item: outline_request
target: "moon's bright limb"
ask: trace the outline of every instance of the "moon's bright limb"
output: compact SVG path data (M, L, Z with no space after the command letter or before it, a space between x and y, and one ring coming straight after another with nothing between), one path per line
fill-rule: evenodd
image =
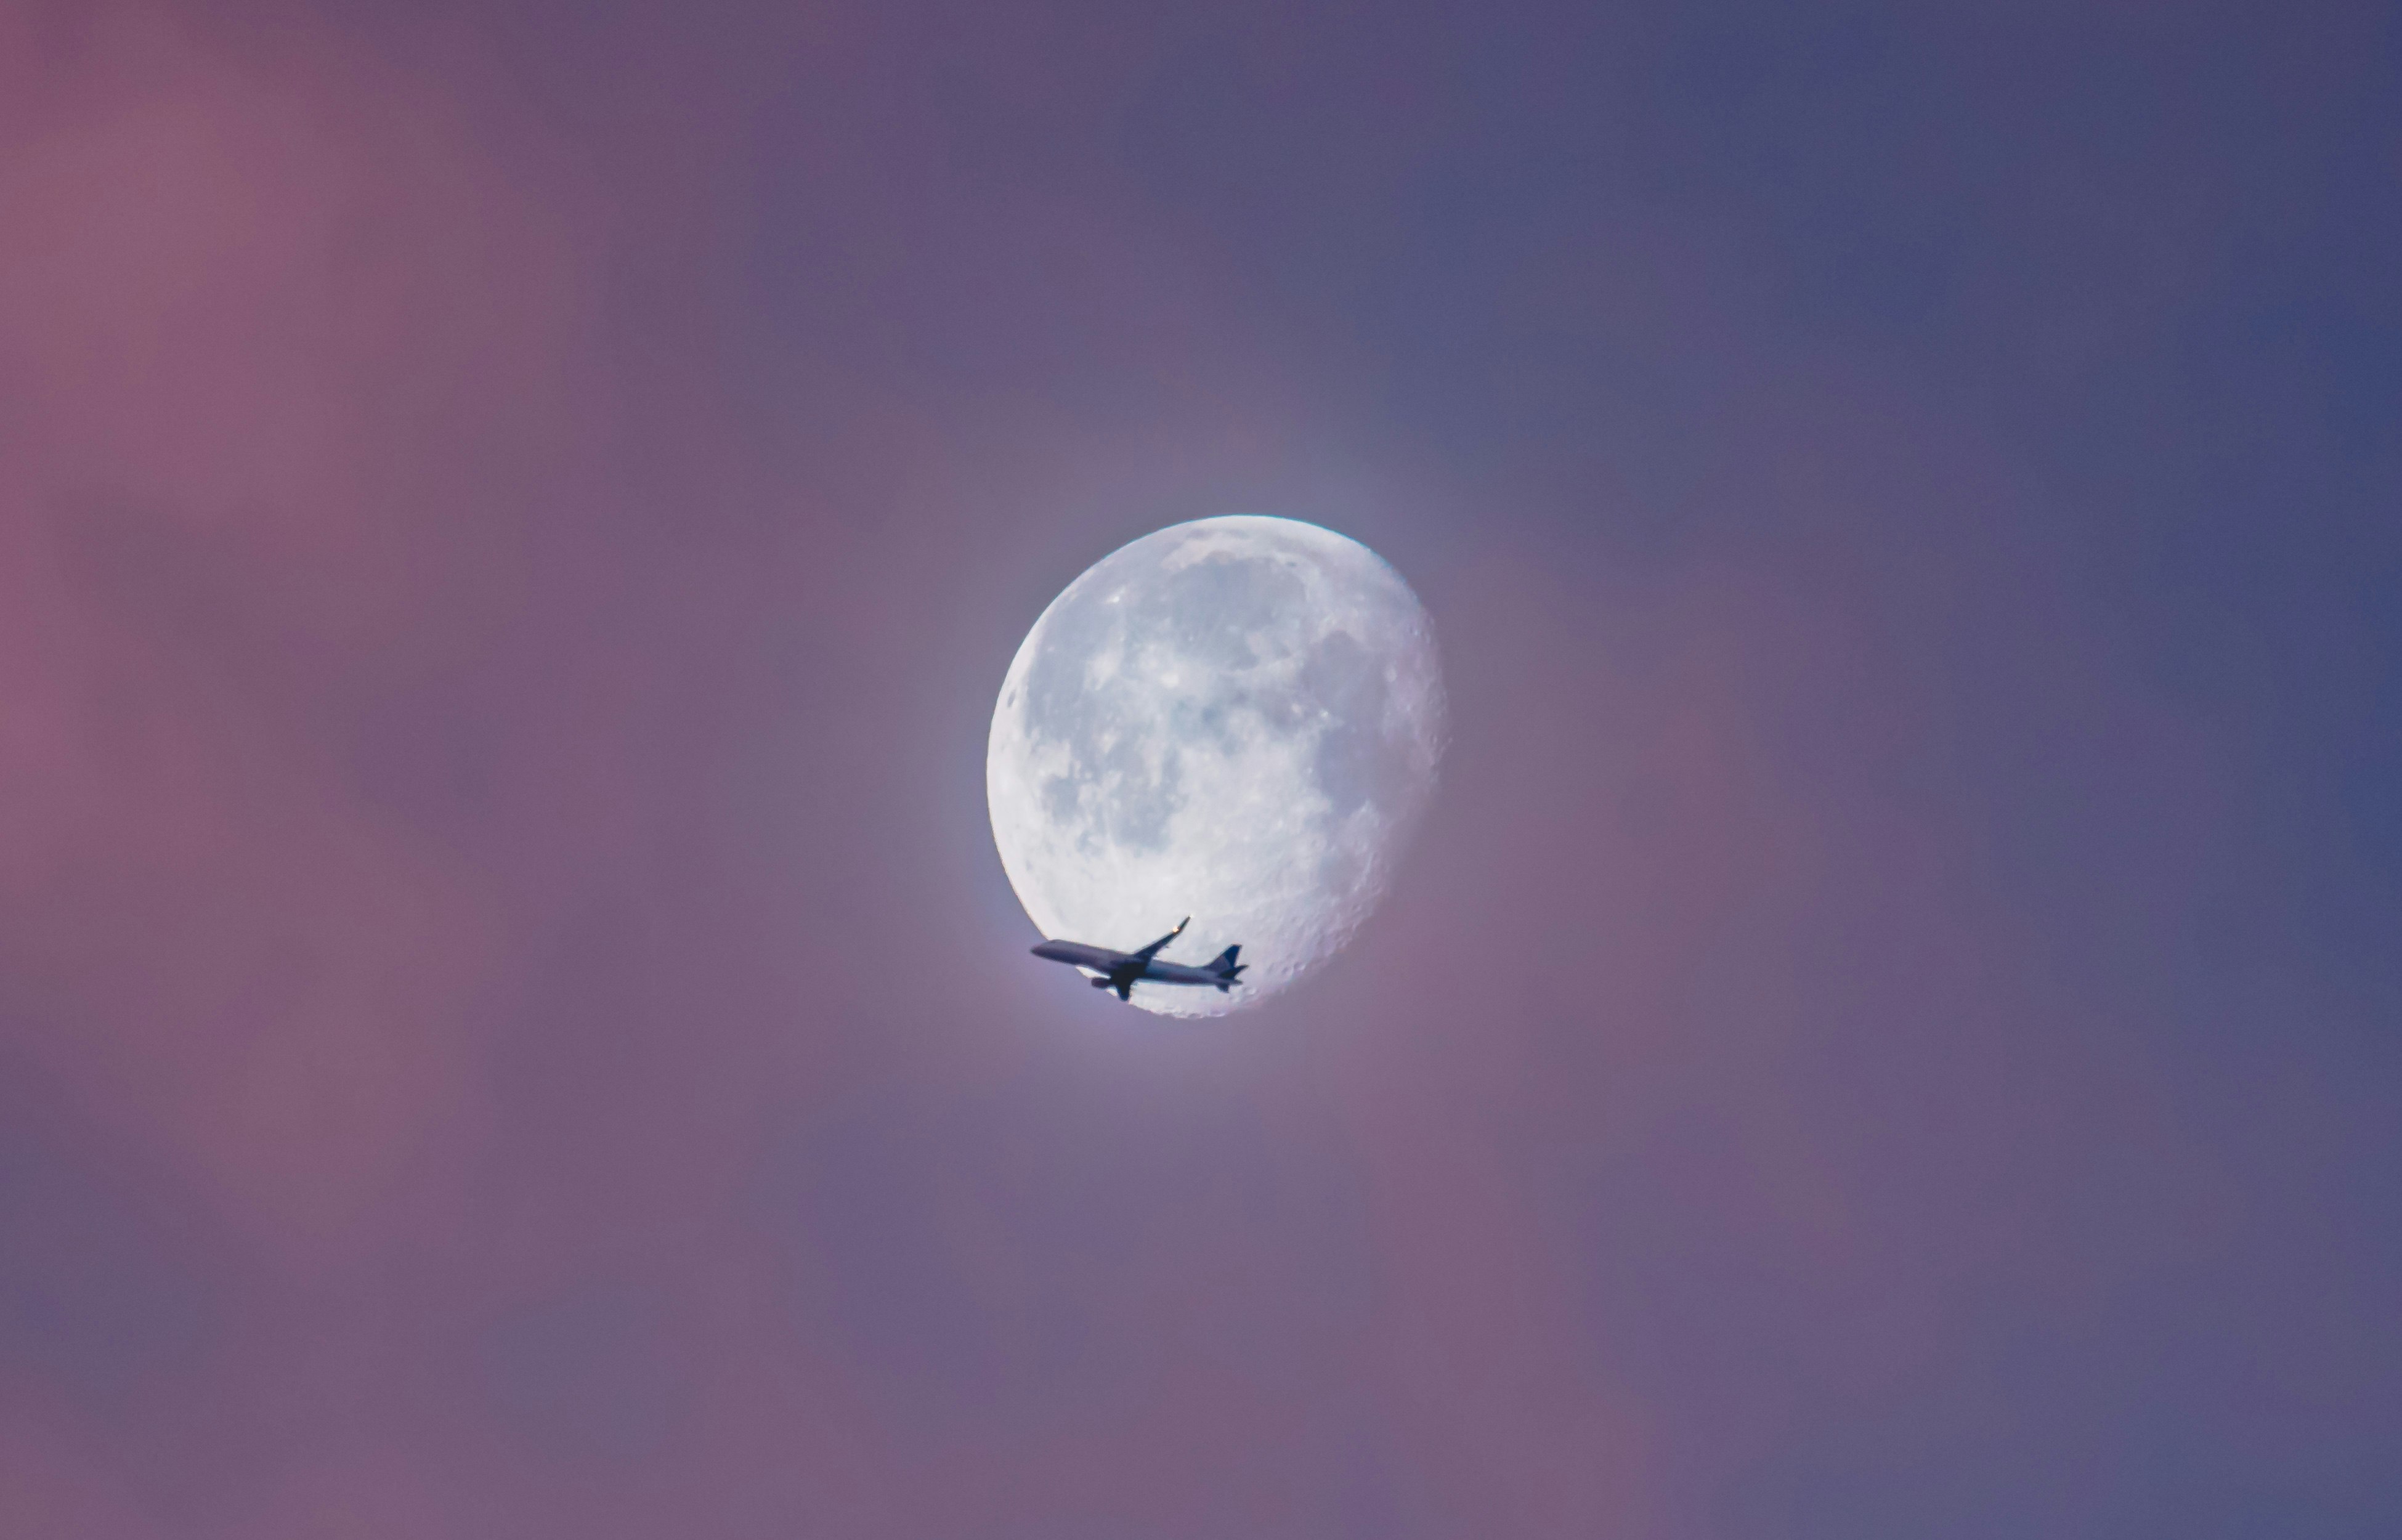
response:
M1155 939L1189 914L1193 924L1164 956L1197 963L1237 942L1249 970L1233 992L1138 983L1132 1002L1162 1014L1214 1015L1285 989L1335 952L1374 910L1433 787L1445 707L1429 616L1399 574L1365 546L1312 524L1275 517L1232 515L1172 526L1124 546L1083 573L1040 616L1008 669L992 721L987 764L989 813L1003 868L1042 934L1128 950Z

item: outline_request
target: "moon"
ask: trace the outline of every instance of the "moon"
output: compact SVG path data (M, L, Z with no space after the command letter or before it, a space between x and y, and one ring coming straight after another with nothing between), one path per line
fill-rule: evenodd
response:
M1260 1002L1304 979L1339 950L1376 909L1434 789L1446 708L1430 619L1400 574L1363 544L1308 522L1261 516L1224 516L1175 525L1132 542L1089 568L1044 610L1016 653L999 694L987 745L987 788L993 835L1012 887L1042 936L1132 950L1191 915L1191 926L1161 956L1195 963L1237 943L1249 971L1232 992L1138 983L1132 1003L1163 1015L1212 1015Z

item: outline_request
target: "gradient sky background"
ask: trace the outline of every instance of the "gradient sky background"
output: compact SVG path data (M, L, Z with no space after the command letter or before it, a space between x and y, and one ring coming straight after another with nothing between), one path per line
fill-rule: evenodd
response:
M2402 1512L2402 18L2392 5L1262 5L216 3L0 2L0 1531L27 1537L898 1537L914 1540L2394 1534ZM1042 605L1092 559L1154 527L1226 510L1311 517L1377 547L1426 598L1445 647L1456 736L1440 798L1383 919L1314 983L1259 1011L1197 1024L1132 1015L1037 961L984 822L983 735L1009 655Z

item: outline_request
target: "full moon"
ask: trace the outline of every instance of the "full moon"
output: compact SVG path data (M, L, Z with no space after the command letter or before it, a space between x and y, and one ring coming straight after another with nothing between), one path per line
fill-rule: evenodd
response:
M1257 1002L1295 983L1336 952L1377 907L1433 788L1445 713L1439 661L1428 615L1401 576L1365 545L1312 524L1275 516L1228 516L1180 524L1134 541L1091 567L1047 607L1019 647L1001 687L987 742L987 797L994 837L1011 885L1042 936L1129 950L1154 940L1189 914L1192 926L1160 955L1165 961L1200 962L1236 943L1249 970L1232 992L1138 983L1132 1003L1163 1014L1208 1016Z

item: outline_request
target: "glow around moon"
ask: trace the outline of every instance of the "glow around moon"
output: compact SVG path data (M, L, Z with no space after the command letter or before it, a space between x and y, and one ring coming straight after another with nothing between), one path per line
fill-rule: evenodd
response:
M1197 963L1237 942L1250 969L1232 993L1138 983L1132 1002L1162 1014L1209 1015L1256 1002L1295 983L1339 949L1375 909L1432 791L1444 724L1439 661L1428 616L1401 576L1365 546L1307 522L1232 515L1177 525L1131 543L1090 568L1045 609L1016 653L1000 694L987 747L987 796L996 844L1016 894L1042 935L1129 949L1155 939L1189 914L1192 926L1162 956Z

